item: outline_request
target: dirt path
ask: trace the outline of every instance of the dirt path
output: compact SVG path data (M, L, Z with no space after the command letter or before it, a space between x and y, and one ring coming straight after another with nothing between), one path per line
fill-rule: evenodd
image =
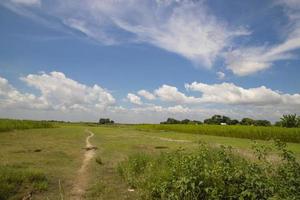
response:
M86 145L85 150L86 150L82 164L79 170L78 171L77 175L73 188L71 192L71 199L74 200L82 200L85 193L86 188L88 183L88 171L87 171L89 163L94 156L95 155L96 147L95 147L91 144L90 140L94 135L95 134L88 130L85 130L85 132L89 133L89 136L87 136L86 141Z

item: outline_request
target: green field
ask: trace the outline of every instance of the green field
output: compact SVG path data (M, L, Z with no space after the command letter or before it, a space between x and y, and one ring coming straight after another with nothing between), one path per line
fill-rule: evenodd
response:
M234 147L232 151L234 155L243 157L250 162L256 163L257 161L251 148L253 141L249 139L217 136L212 135L192 134L182 132L150 129L144 130L133 125L96 126L79 124L56 124L54 128L43 128L20 130L13 130L0 133L0 188L0 199L19 199L32 192L33 199L72 199L72 192L78 178L79 169L81 168L86 151L86 139L89 134L88 130L96 134L89 139L93 146L96 146L95 154L87 166L87 169L84 175L86 184L84 190L83 199L143 199L143 195L142 188L136 187L132 190L130 182L120 174L120 163L128 162L128 157L134 158L137 153L151 157L151 159L160 158L162 152L173 154L178 149L187 154L192 154L199 149L199 142L205 142L212 153L217 150L222 145ZM278 150L271 150L270 154L268 158L276 167L280 162ZM294 152L297 159L300 159L300 143L288 143L288 149ZM271 141L256 140L258 144L263 144L268 147L273 146ZM132 175L133 179L140 180Z
M197 134L206 135L222 136L227 137L244 138L256 140L259 139L261 140L280 139L281 141L288 142L300 143L300 128L290 128L276 127L248 126L235 125L233 126L209 125L183 125L179 124L165 125L161 124L157 125L153 124L146 124L144 125L137 125L137 128L141 130L153 130L172 131Z

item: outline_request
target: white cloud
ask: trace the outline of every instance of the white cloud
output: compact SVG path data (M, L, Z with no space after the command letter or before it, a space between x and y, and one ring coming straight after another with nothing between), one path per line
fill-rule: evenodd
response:
M224 79L226 75L224 75L226 74L220 71L219 71L215 74L217 74L219 80L220 80Z
M199 99L191 96L187 96L183 93L181 92L175 87L167 85L162 85L162 86L154 91L155 95L161 99L163 101L181 103L195 103L199 102Z
M235 49L224 54L225 56L225 60L228 69L232 70L233 73L240 76L245 76L251 74L270 68L274 62L282 60L294 59L298 57L293 54L294 50L300 49L300 6L299 1L295 0L281 0L279 3L286 7L286 13L289 18L289 28L285 28L285 31L288 33L286 38L280 43L268 46L259 46L239 47Z
M12 3L24 5L29 6L40 6L41 4L41 0L10 0Z
M4 78L0 78L0 117L6 117L40 119L60 119L58 120L96 121L101 117L108 117L120 122L132 123L151 122L157 122L165 120L168 117L173 117L179 119L187 118L192 119L202 120L209 117L214 114L226 115L235 118L248 117L276 120L283 114L290 113L295 113L300 114L300 94L293 94L283 93L269 89L263 86L255 88L243 88L232 83L213 84L211 85L196 82L185 85L186 89L191 91L200 92L199 97L189 96L179 91L176 87L164 85L154 91L157 99L163 101L163 104L154 105L152 104L143 104L139 96L131 93L128 94L129 98L138 107L128 108L115 104L116 101L108 91L97 85L91 87L80 83L67 77L62 72L50 72L52 73L32 74L25 77L21 78L27 85L33 87L38 90L39 94L27 93L21 92L15 88ZM173 103L171 105L165 102Z
M273 106L278 105L287 105L294 106L292 105L300 106L300 94L282 94L276 91L274 91L264 86L253 88L246 89L238 86L232 83L226 83L209 85L207 84L194 82L191 84L186 84L185 87L189 90L201 92L202 94L200 102L205 103L229 104L234 105L247 105L262 106L269 105Z
M9 84L7 80L1 77L0 78L0 107L5 108L19 108L40 109L45 109L49 108L47 103L43 98L39 98L32 94L19 92L16 88Z
M266 46L258 47L248 47L236 49L226 53L226 60L227 68L231 70L235 74L241 76L249 75L250 74L267 69L272 66L273 62L282 60L292 59L296 57L290 52L296 49L300 48L300 33L299 36L291 37L281 44L270 47L264 47Z
M129 101L130 102L137 105L142 105L142 102L140 97L134 94L130 93L128 93L127 98Z
M102 110L115 104L115 100L109 92L97 85L91 87L84 85L66 77L62 72L52 72L49 74L31 74L20 79L28 85L36 88L40 92L39 96L27 93L22 93L10 85L6 79L0 78L0 84L1 90L0 95L1 107L22 108L34 109L55 110L65 111L74 110L90 111L95 109Z
M156 98L155 95L154 95L151 93L145 90L140 90L139 92L138 90L138 95L139 95L147 99L148 100L154 100Z
M76 0L51 0L51 6L45 4L41 9L48 16L53 16L58 19L66 25L83 33L93 39L107 45L118 44L124 42L147 43L182 56L199 65L211 68L215 60L226 47L231 46L231 41L236 37L250 34L245 29L240 27L234 28L228 26L227 23L215 17L203 1L180 1L124 0L112 1L114 0L90 0L86 1ZM29 2L33 2L38 0L12 0L10 1ZM10 4L9 8L16 11Z

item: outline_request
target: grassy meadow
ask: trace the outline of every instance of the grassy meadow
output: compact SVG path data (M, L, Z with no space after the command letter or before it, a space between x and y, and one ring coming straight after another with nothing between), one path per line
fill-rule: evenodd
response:
M299 177L296 170L300 159L300 144L296 141L287 143L287 147L275 148L272 141L256 139L256 143L252 142L254 138L221 136L210 134L190 134L195 132L186 131L153 129L150 125L120 125L98 126L94 124L50 123L50 127L36 127L32 129L12 128L4 132L0 132L0 199L21 199L32 191L32 199L41 199L52 200L71 199L71 191L84 158L86 137L88 136L87 129L95 134L90 141L97 149L93 158L88 165L88 172L86 176L88 183L84 196L87 200L110 199L181 199L182 195L190 197L201 194L210 194L204 199L219 199L225 190L229 196L233 193L243 194L245 199L256 198L252 195L258 191L249 189L251 184L262 184L261 197L275 195L274 199L292 198L288 193L298 195L295 191L299 186ZM273 193L279 187L283 188L280 193ZM228 183L233 183L231 188L224 187ZM293 129L285 129L288 131L293 130L296 134L300 132ZM231 150L221 147L223 146L231 146ZM279 183L286 184L290 189L284 187ZM241 179L237 178L240 174L244 174ZM231 199L239 199L233 195ZM275 176L278 171L280 176ZM200 183L204 186L197 187ZM293 181L290 177L294 177Z

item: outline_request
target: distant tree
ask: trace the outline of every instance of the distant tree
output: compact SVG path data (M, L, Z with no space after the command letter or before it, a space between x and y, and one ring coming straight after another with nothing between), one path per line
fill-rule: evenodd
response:
M181 124L189 124L191 121L192 120L186 119L185 119L181 121Z
M204 124L200 121L194 120L189 123L198 124Z
M166 122L164 123L167 124L180 124L180 121L173 118L168 118Z
M299 123L299 116L298 118L296 114L289 114L287 115L283 115L283 117L281 117L281 123L283 127L287 127L289 128L294 127L298 127Z
M256 121L250 118L243 118L240 123L243 125L254 125L255 122Z
M114 121L109 119L110 118L100 118L99 120L99 124L114 124Z
M230 121L230 125L236 125L240 123L237 119L234 119Z
M276 121L278 122L275 122L274 126L281 127L282 127L282 122L280 121Z
M172 118L169 118L165 121L159 123L162 124L203 124L201 123L203 122L194 120L186 119L182 120L182 121Z
M255 120L254 123L255 126L271 126L271 122L267 120Z
M204 120L204 123L207 124L216 124L218 125L222 123L230 124L231 123L231 119L229 117L225 116L217 115L213 115L211 118L207 119Z

